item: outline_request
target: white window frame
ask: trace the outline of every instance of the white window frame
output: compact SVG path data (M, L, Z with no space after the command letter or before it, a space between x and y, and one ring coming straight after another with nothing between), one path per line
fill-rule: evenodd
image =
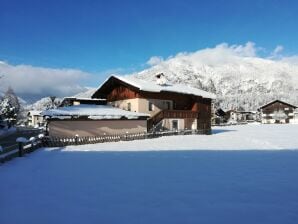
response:
M148 103L148 111L154 111L154 105L150 100Z

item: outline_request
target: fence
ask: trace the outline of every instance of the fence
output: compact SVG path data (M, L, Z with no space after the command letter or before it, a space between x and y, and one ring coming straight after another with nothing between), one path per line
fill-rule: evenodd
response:
M0 154L0 164L15 157L20 157L27 153L32 152L41 147L62 147L70 145L75 145L92 144L109 142L128 141L144 139L149 139L161 137L166 136L180 135L203 134L210 134L210 130L178 130L176 131L148 132L131 134L129 133L122 135L107 135L91 137L81 137L77 136L71 137L59 137L41 136L38 138L32 138L28 141L21 141L14 145L8 148L5 148ZM25 140L27 139L21 138Z
M34 151L39 148L44 146L45 144L43 136L42 138L32 138L32 139L25 142L19 142L14 145L4 148L0 153L0 163L2 163L16 157L22 157L24 154L33 152Z
M149 139L156 138L164 136L180 135L201 134L209 134L211 130L179 130L175 131L169 131L142 133L129 134L129 133L122 135L108 135L89 137L81 137L77 136L71 137L51 137L47 136L44 141L46 146L49 147L61 147L69 145L77 145L92 144L109 142L128 141L143 139Z

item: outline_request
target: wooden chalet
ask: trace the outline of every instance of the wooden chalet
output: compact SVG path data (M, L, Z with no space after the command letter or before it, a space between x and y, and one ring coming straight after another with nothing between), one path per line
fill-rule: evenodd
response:
M259 108L259 110L261 113L261 119L262 123L266 124L281 123L291 123L294 119L294 112L297 107L288 103L279 100L275 100Z
M148 120L148 131L161 130L171 130L188 129L197 130L203 133L211 133L211 105L212 101L215 97L215 95L202 90L183 85L167 83L164 79L163 74L159 74L156 78L156 82L151 82L131 77L112 76L105 81L97 90L93 95L92 98L106 98L108 103L114 106L126 110L141 113L151 114Z

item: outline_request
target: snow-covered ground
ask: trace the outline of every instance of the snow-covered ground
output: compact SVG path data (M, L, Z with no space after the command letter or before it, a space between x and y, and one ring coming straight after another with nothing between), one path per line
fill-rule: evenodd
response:
M253 124L249 125L234 126L218 127L213 127L213 135L198 135L176 136L164 137L160 138L134 141L125 142L109 143L79 146L71 146L67 147L62 151L136 151L184 150L263 150L298 149L298 140L297 136L298 132L298 124L280 125L270 125Z
M10 224L27 223L33 224L38 223L135 223L239 223L281 224L298 223L298 154L297 125L246 125L215 128L213 135L179 136L129 142L123 142L39 150L24 157L15 159L0 166L0 223Z

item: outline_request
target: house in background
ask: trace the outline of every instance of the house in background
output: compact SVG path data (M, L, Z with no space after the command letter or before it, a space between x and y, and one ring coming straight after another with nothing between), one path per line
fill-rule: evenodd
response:
M226 122L226 113L223 109L219 108L215 110L215 112L212 117L212 125L218 125L225 124Z
M297 107L294 111L293 116L293 120L292 118L291 123L293 123L298 124L298 109Z
M226 111L225 114L225 120L228 122L226 123L234 124L238 123L240 120L241 114L237 111L233 109Z
M261 114L261 122L264 124L283 123L293 123L294 119L294 112L297 107L288 103L279 100L275 100L259 108L259 110Z
M255 111L238 111L239 115L238 118L239 116L239 121L242 122L249 122L247 123L251 122L260 121L260 117L259 112Z
M211 105L212 99L215 99L215 95L202 90L179 84L171 84L167 82L163 74L156 75L156 82L151 82L131 77L112 76L105 81L97 90L93 95L92 98L106 98L108 103L113 106L124 110L147 114L151 115L148 121L148 130L174 130L185 129L198 130L203 133L211 133Z
M27 113L27 125L31 127L43 127L45 125L45 121L41 113L42 113L42 111L32 110Z
M42 114L47 119L47 130L50 137L73 137L77 135L81 137L101 136L108 135L122 135L127 133L131 134L136 133L142 133L147 132L147 120L150 115L127 111L107 105L89 105L86 104L82 105L77 105L64 107L60 107L56 109L46 110Z
M259 122L260 120L260 113L255 111L245 111L231 110L227 110L229 111L225 112L224 119L227 123L233 124L237 124L253 122Z

